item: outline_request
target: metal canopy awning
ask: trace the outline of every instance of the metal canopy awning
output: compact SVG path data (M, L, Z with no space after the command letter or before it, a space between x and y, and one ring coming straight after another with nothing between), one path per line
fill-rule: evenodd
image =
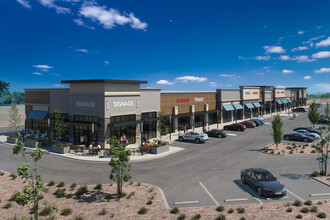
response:
M292 100L291 99L287 99L288 102L291 103L292 103Z
M240 104L234 104L235 109L238 110L243 109L243 106Z
M279 104L283 104L281 100L277 100L278 105Z
M230 111L235 110L233 106L231 105L225 105L222 107L224 107L226 111Z
M261 107L260 103L258 102L256 102L252 104L256 107Z
M255 108L252 103L245 103L245 104L249 109L254 108Z
M285 104L289 102L285 99L281 101Z
M47 111L31 111L29 115L28 114L27 119L34 119L43 120L46 116L48 113Z

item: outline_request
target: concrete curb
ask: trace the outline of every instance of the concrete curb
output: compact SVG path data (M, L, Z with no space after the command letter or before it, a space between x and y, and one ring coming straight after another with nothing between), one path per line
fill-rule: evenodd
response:
M161 195L166 209L170 209L170 207L167 200L165 195L162 189L159 187L155 185L147 183L144 183L150 185L151 185L155 187L159 190Z
M313 177L309 174L307 174L308 177L312 179L325 185L329 187L330 187L330 185L319 180Z

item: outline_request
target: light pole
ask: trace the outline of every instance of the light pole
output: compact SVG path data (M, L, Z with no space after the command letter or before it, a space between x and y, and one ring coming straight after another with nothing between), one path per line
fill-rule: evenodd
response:
M141 119L140 126L141 140L141 155L143 155L143 122Z

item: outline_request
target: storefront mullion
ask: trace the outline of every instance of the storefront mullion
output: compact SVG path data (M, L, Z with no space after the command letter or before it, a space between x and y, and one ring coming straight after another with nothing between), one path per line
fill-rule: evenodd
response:
M203 127L201 126L205 125L204 117L204 113L195 113L195 116L194 127Z
M142 120L147 119L154 119L151 121L144 121L143 126L143 134L148 138L155 138L157 135L157 113L155 112L150 112L146 113L142 113L141 115L141 118Z

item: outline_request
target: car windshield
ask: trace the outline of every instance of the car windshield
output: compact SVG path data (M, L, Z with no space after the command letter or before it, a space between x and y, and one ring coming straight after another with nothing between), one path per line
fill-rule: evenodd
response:
M257 179L260 181L275 181L276 179L270 172L262 171L258 172L255 172L256 174Z

